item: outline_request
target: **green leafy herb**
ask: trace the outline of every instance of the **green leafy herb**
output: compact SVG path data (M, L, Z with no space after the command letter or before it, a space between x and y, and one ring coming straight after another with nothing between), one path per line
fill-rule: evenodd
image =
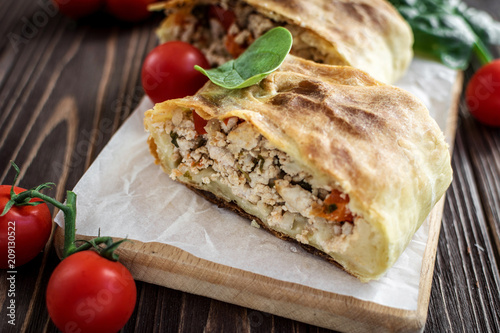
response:
M277 27L270 30L252 43L247 50L236 59L228 62L217 68L206 70L199 66L195 66L196 69L208 77L214 83L222 87L229 89L237 89L247 87L256 84L279 67L283 62L290 50L293 42L292 34L286 29L282 27Z
M170 131L171 142L175 147L179 148L178 142L177 141L178 137L179 137L177 133L172 131L171 133Z
M338 209L338 206L335 204L331 204L327 206L326 209L325 213L327 214L331 214L332 213Z
M251 171L252 173L255 169L259 168L260 171L263 172L263 166L265 162L265 159L260 155L256 156L258 157L252 159L252 161L254 164Z
M251 179L247 171L246 173L239 165L236 165L237 169L243 174L246 179L248 183L251 183Z
M415 39L414 47L415 53L433 58L454 69L466 69L474 52L482 63L490 62L493 58L488 49L488 45L500 45L500 23L496 21L488 14L482 11L468 7L462 0L389 0L399 11L411 26Z
M264 167L265 159L260 155L257 156L259 167L259 169L262 173L263 171L263 165Z

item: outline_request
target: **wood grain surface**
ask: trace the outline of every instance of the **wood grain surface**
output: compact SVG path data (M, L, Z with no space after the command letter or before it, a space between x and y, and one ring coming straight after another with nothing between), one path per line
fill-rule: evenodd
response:
M73 187L101 150L138 103L143 94L140 82L140 67L145 56L157 43L154 31L162 17L158 14L145 22L133 25L121 23L101 13L76 22L56 13L49 0L4 0L0 13L0 92L0 183L11 184L14 174L8 161L13 160L21 167L20 186L31 187L50 180L58 185L48 193L63 201L65 191ZM483 126L470 117L461 98L453 158L454 179L445 200L425 332L500 332L500 130ZM122 331L132 332L328 332L328 330L266 313L200 296L138 281L138 301L132 317ZM44 252L28 264L16 270L16 326L7 324L7 273L0 270L0 332L58 332L49 318L45 306L45 290L49 277L59 260L52 244L48 244ZM499 21L500 17L500 2L496 0L468 1L469 4L487 11ZM465 83L478 65L474 63L465 73ZM493 50L495 56L500 57L500 47Z
M373 302L365 301L352 297L316 289L300 284L282 281L270 277L208 261L195 256L174 246L155 242L144 243L136 240L122 244L117 252L121 262L128 268L136 280L187 292L254 309L317 326L347 332L386 332L390 331L405 332L420 332L425 324L429 302L437 246L444 202L444 197L436 205L429 217L429 236L422 262L418 300L415 310L396 309ZM54 239L54 246L59 257L62 257L64 242L64 229L56 228ZM77 239L88 240L94 237L77 235ZM121 240L115 237L114 241Z

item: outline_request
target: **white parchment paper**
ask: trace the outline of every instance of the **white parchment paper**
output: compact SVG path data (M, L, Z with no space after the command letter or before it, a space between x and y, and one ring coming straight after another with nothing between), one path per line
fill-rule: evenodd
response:
M74 189L77 195L77 234L95 236L100 228L101 235L133 239L144 242L154 241L170 244L201 258L284 281L291 282L388 306L408 310L416 310L421 265L429 230L427 221L418 231L407 249L393 267L380 280L367 283L360 282L343 271L321 259L307 253L297 245L279 239L262 230L251 226L249 222L233 213L219 208L193 193L183 185L174 182L156 166L146 144L147 134L144 130L142 120L144 111L153 105L146 97L135 111L116 133L78 183ZM421 59L415 59L405 77L397 85L413 93L424 102L443 130L451 104L452 88L458 73L439 64ZM58 224L63 227L63 217L61 213L55 218Z

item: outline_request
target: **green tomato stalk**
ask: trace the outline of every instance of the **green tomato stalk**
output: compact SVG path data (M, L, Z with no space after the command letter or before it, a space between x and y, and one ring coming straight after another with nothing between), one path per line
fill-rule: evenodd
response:
M483 66L491 62L494 58L489 49L482 40L478 37L475 42L474 45L473 50L480 62Z
M6 214L13 205L19 206L28 205L32 206L40 204L43 202L51 204L61 210L64 215L64 246L62 258L65 258L74 253L94 248L98 250L101 256L113 261L117 261L119 256L113 252L126 238L114 243L111 237L98 237L85 242L76 247L76 232L75 228L76 224L76 204L77 194L71 191L66 191L66 202L62 203L51 197L45 194L41 193L41 190L52 187L55 183L45 183L31 189L15 194L14 187L17 181L20 171L19 167L15 163L11 161L12 167L16 170L16 174L14 180L11 191L11 198L5 207L1 215L2 216ZM31 202L29 201L34 198L38 198L44 201ZM99 247L100 244L104 244L107 246L103 249Z

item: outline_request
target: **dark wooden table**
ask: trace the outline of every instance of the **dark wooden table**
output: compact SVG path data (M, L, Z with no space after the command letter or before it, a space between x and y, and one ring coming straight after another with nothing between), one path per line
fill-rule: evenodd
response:
M20 186L31 187L50 180L58 185L46 193L63 201L66 189L72 189L107 142L137 105L144 93L140 81L140 67L145 56L157 43L154 31L163 16L159 14L144 22L136 25L121 23L101 13L77 22L57 14L49 1L8 0L3 2L0 17L0 150L0 183L10 184L15 176L8 161L13 160L21 167ZM469 116L462 98L460 108L453 158L454 180L447 193L426 327L425 332L500 332L500 130L483 126ZM182 292L137 281L138 299L134 313L122 332L323 332L327 330L265 313ZM44 252L27 265L18 268L16 279L16 326L7 324L7 273L0 270L0 332L57 332L48 315L45 306L45 289L51 273L60 260L49 242ZM487 11L499 21L500 17L500 2L496 0L466 1L470 4ZM465 73L465 84L478 65L474 64ZM493 50L495 57L500 56L500 47Z

